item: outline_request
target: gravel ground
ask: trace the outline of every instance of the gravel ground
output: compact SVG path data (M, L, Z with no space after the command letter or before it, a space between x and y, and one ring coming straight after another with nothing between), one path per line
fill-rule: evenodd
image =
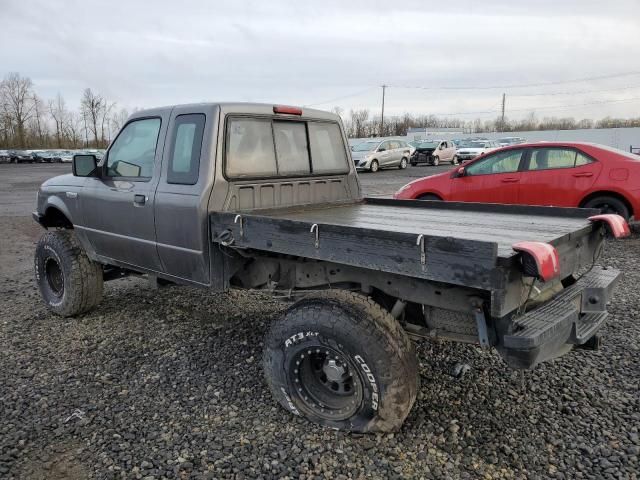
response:
M604 263L626 271L615 297L601 352L577 351L522 375L506 369L497 354L462 345L424 342L419 345L422 387L414 409L399 434L354 435L322 429L293 416L274 404L260 373L261 337L284 305L263 295L238 291L220 295L183 287L169 287L154 292L139 278L106 283L104 301L98 310L76 319L60 319L46 312L34 287L31 263L33 245L41 230L23 213L41 176L57 171L53 166L29 175L19 166L0 166L0 371L0 478L52 479L111 478L451 478L638 478L640 469L640 369L638 365L640 342L639 237L608 245ZM455 362L465 362L472 367L460 380L448 374ZM383 172L380 183L403 184L402 172ZM384 195L385 186L376 191L374 175L362 175L366 189Z

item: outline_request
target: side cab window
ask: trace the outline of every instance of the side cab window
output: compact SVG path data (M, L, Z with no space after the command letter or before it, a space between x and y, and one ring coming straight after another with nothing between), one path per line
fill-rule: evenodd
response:
M121 131L111 146L107 155L106 166L106 175L110 177L125 177L142 181L147 181L152 178L157 144L161 123L160 118L147 118L130 121Z

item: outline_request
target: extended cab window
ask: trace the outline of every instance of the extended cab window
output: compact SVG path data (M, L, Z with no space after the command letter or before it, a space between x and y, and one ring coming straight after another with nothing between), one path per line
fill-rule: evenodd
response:
M275 120L265 118L257 118L231 117L227 123L225 163L225 174L230 177L256 177L301 176L328 173L346 173L349 169L342 134L337 123L326 122Z
M139 177L146 180L152 176L158 136L161 123L160 118L149 118L129 122L120 133L109 150L107 160L107 175L113 177Z
M523 151L524 150L506 150L508 151L499 152L473 163L467 167L465 169L466 174L472 176L505 173L510 173L518 171Z
M174 128L171 140L169 166L167 174L167 182L173 184L181 184L192 185L196 184L198 180L202 142L205 120L205 114L187 114L177 116L174 124Z

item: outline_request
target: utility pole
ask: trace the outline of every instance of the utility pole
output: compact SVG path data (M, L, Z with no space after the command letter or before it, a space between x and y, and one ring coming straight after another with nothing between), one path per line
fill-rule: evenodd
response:
M506 95L507 94L503 93L502 100L501 114L500 131L504 131L505 121L505 109L506 99Z
M385 91L387 87L386 85L382 85L382 102L381 115L380 136L383 136L384 130L384 113L385 95Z

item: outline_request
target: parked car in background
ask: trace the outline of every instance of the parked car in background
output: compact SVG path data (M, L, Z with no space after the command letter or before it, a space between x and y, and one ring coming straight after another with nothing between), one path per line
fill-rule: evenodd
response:
M363 142L351 148L351 155L357 170L376 172L381 168L397 167L401 169L405 169L409 162L413 148L406 142L402 140L381 140L377 139Z
M0 150L0 163L8 163L11 161L10 158L9 152L6 150Z
M410 162L412 166L422 163L437 166L443 161L457 164L458 162L456 158L456 147L452 140L427 140L429 141L424 141L417 145L415 151L411 157Z
M640 158L630 153L601 145L571 142L548 142L544 144L531 143L503 148L487 154L451 171L414 181L401 188L393 197L399 199L414 199L573 207L596 208L606 213L615 213L627 219L640 216Z
M499 148L500 146L497 142L489 140L470 140L472 141L465 142L458 146L458 149L456 153L456 163L463 163L475 158L480 155Z
M33 163L34 161L33 157L29 152L22 150L10 150L8 151L10 162L17 163Z
M500 146L507 146L521 144L526 142L526 140L522 137L504 137L497 140L497 141Z
M61 162L66 163L71 163L73 159L74 152L66 150L64 151L60 151L56 152L56 155L60 158Z

